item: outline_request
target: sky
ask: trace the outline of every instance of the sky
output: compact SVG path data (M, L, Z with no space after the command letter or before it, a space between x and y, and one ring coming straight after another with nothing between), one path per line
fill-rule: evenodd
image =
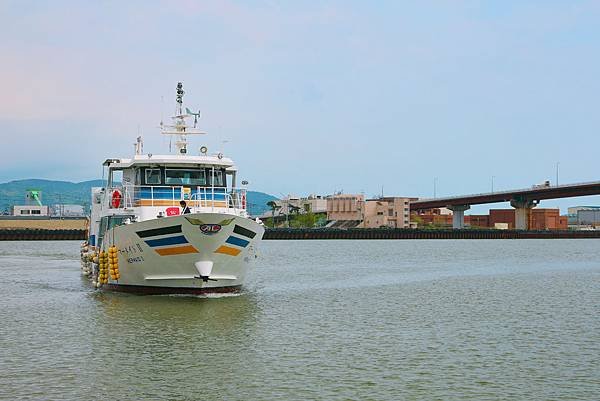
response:
M108 1L88 2L3 0L0 5L0 183L29 177L81 181L102 177L101 161L109 157L131 157L135 137L141 132L147 153L166 153L168 144L158 131L159 121L173 114L175 83L184 82L186 106L202 112L200 125L209 135L191 139L193 150L205 144L211 152L221 151L233 158L252 189L276 195L344 192L424 197L439 196L488 192L494 180L494 189L526 188L548 179L555 183L558 162L560 184L600 180L598 153L600 146L600 1L322 1ZM541 202L541 207L600 204L600 196Z

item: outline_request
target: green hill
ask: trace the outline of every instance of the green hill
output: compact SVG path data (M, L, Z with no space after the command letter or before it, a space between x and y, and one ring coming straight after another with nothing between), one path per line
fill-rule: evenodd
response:
M42 201L44 205L65 204L77 204L89 207L92 187L99 187L103 186L103 180L93 180L76 183L65 181L59 181L39 179L27 179L25 180L17 180L6 183L0 183L0 213L7 211L15 204L23 204L25 200L25 194L28 189L36 189L42 191ZM254 191L248 191L248 210L250 214L255 216L263 213L270 208L265 205L268 202L277 198L265 193Z

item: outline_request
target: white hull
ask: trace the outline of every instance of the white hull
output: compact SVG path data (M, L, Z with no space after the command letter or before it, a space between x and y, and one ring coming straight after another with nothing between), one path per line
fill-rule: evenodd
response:
M250 261L255 258L254 245L263 237L264 227L253 220L231 214L215 213L195 213L161 218L117 226L108 231L103 239L103 250L114 244L118 251L119 280L114 280L110 277L104 287L111 290L147 293L200 293L237 291L243 283Z

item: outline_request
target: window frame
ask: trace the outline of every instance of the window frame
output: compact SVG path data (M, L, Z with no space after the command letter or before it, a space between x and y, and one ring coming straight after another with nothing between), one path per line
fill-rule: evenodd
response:
M194 187L192 186L201 187L206 187L208 182L207 177L206 169L200 168L196 169L182 168L164 168L164 184L170 186L185 186ZM185 172L189 172L201 174L204 181L204 183L191 182L187 183L182 182L178 183L168 183L167 171ZM180 179L183 181L183 178Z
M162 173L160 168L146 168L148 169L144 169L144 183L147 185L162 185ZM149 178L148 173L154 172L157 171L158 173L158 183L149 182L148 179Z

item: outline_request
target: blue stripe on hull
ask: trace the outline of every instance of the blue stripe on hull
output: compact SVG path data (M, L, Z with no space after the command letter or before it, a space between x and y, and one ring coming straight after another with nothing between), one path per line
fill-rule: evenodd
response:
M249 241L237 237L231 236L226 240L227 243L242 247L246 247L249 243Z
M145 242L151 247L163 246L170 245L183 244L188 243L187 239L182 235L178 236L159 239L151 240L146 240Z

